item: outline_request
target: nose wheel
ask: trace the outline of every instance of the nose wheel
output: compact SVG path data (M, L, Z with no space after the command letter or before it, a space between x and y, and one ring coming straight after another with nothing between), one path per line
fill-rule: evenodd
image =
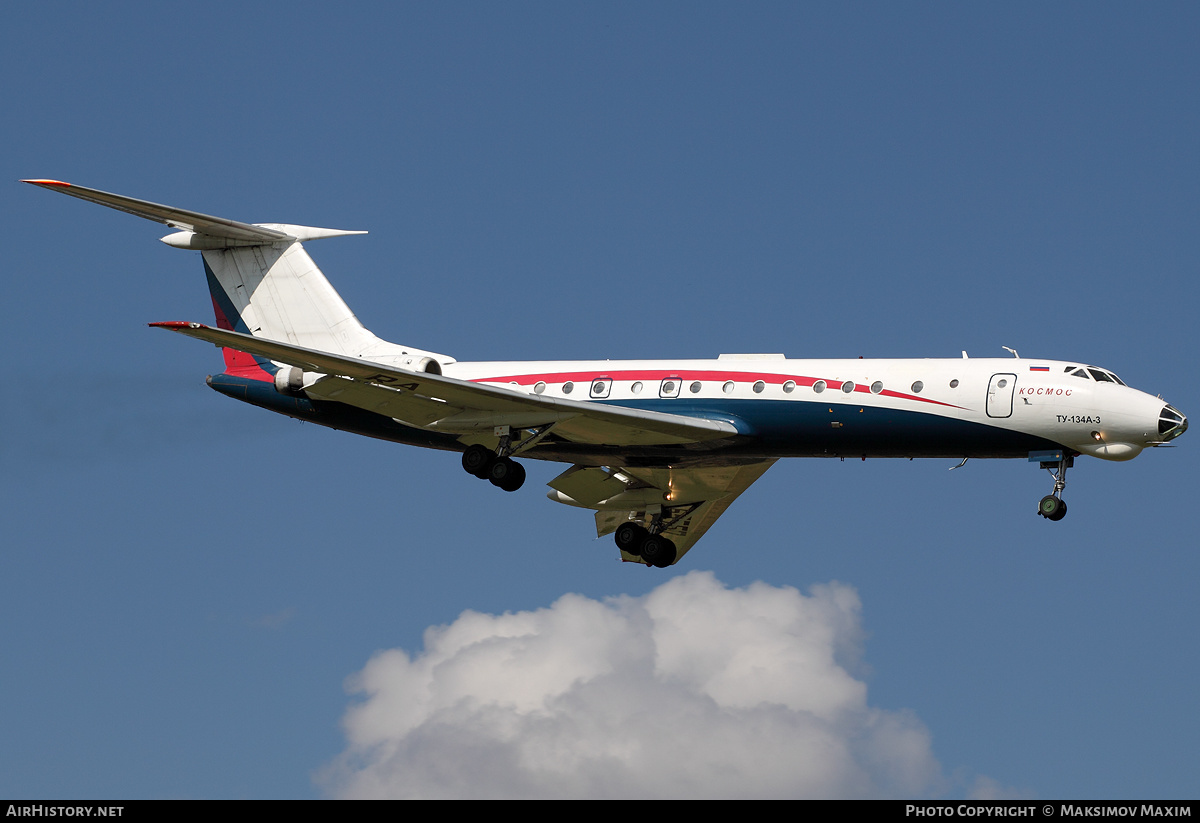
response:
M1042 498L1039 503L1038 510L1039 515L1051 521L1058 521L1065 517L1067 510L1067 505L1061 496L1066 484L1066 471L1073 463L1073 456L1064 452L1061 458L1055 462L1042 462L1041 466L1049 471L1054 479L1054 488L1052 493Z
M1047 519L1053 521L1061 520L1065 516L1067 509L1067 504L1062 499L1051 494L1043 497L1039 504L1038 513Z

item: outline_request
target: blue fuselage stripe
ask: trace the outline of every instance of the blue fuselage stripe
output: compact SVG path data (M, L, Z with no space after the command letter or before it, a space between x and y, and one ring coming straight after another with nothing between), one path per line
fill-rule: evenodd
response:
M636 401L596 401L607 404L732 422L746 436L732 436L728 442L713 444L709 452L724 459L740 456L751 457L966 457L1025 458L1030 451L1061 447L1043 438L986 424L925 413L842 403L800 401L732 399L698 401L654 398ZM446 449L461 449L455 435L429 432L400 424L385 416L342 404L280 394L271 383L215 374L209 381L213 388L232 397L289 416L356 433L407 444ZM648 460L675 455L700 459L705 452L685 447L655 447L587 446L550 442L534 447L526 456L568 461L573 454L588 463L608 454L627 454Z

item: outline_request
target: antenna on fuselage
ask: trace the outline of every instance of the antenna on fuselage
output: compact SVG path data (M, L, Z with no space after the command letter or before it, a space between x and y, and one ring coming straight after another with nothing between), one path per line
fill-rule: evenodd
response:
M1019 359L1019 355L1015 349L1006 346L1002 346L1003 349L1012 353L1015 358Z

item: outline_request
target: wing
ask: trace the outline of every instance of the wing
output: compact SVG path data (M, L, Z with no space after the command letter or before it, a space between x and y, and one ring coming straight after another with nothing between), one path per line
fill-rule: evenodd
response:
M660 518L661 532L676 545L675 563L699 540L740 494L748 488L774 464L774 458L737 465L669 468L606 468L574 466L547 484L554 490L548 496L554 501L595 510L597 537L613 533L623 523L631 521L649 527L656 515ZM621 550L622 560L646 563L640 556Z
M417 428L463 435L481 433L492 434L495 427L538 428L554 424L554 437L576 443L593 444L618 443L631 446L715 443L747 432L737 419L708 419L535 395L496 386L390 366L360 358L347 357L195 323L172 322L151 324L224 347L256 355L320 375L310 385L307 380L303 391L311 397L341 402L382 414Z

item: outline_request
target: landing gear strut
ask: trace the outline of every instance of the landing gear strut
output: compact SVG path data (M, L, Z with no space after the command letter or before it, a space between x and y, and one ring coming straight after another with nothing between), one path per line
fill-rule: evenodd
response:
M1042 462L1041 466L1049 471L1054 478L1054 488L1052 493L1042 498L1038 507L1038 514L1051 521L1057 521L1065 517L1067 510L1067 504L1062 500L1061 496L1066 484L1066 470L1073 465L1073 456L1064 452L1061 458L1055 462Z

